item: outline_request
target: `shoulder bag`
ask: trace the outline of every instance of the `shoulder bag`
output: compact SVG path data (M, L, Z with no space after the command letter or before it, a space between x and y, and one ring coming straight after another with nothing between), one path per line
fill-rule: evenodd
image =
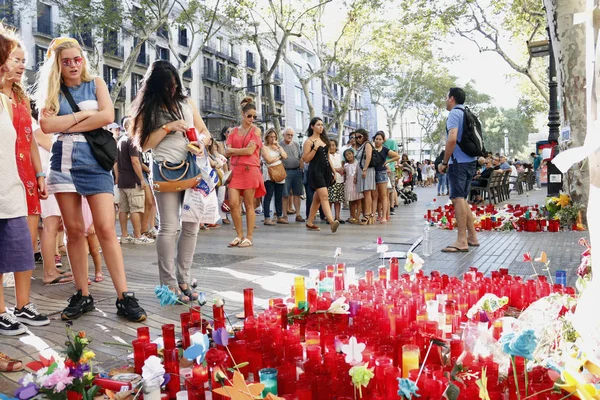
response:
M117 144L111 132L101 127L88 132L82 132L91 148L93 154L100 166L107 171L111 171L117 159ZM61 90L71 107L73 112L79 112L80 109L74 100L69 90L65 85L61 85Z

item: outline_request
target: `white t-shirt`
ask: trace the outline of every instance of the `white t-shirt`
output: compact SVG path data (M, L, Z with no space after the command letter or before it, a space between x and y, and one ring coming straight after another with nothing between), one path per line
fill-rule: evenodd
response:
M330 154L332 163L332 167L334 170L338 169L342 167L342 155L339 153L333 153L335 154ZM342 175L336 171L334 171L335 173L335 183L344 183L344 179Z

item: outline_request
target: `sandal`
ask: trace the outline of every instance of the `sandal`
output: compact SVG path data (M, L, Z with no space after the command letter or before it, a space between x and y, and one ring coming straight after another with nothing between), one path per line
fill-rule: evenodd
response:
M200 295L188 286L186 289L181 288L181 284L179 287L183 295L185 295L189 300L190 301L194 301L198 300L199 296Z
M227 219L223 219L222 222L222 224L227 225L229 225L231 223L229 219L225 218Z
M253 246L253 244L251 240L247 238L244 238L241 243L240 243L238 247L241 248L245 248Z
M307 229L313 231L320 231L320 228L317 226L313 224L314 225L311 225L307 223L306 226Z
M185 292L181 290L176 290L175 293L177 297L178 301L182 302L183 303L187 303L191 301L190 299L191 298L187 296Z
M60 255L67 255L67 251L65 246L64 245L60 245L58 248Z
M74 277L70 276L59 275L58 277L54 278L51 282L45 283L44 282L44 286L50 286L61 285L70 283L74 281Z
M104 280L103 273L101 272L99 272L95 274L94 282L99 283L103 281Z
M14 372L21 371L24 367L23 362L19 360L11 358L5 354L0 352L0 372Z
M229 243L228 247L235 247L239 246L242 241L242 239L238 237L236 237L233 241Z

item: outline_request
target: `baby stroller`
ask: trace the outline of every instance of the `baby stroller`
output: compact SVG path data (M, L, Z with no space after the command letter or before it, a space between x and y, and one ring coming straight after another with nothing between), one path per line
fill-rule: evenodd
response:
M401 179L402 183L402 187L399 186L397 190L398 197L403 200L405 205L410 204L418 200L416 193L412 190L413 186L413 173L412 168L408 166L404 166L402 169L402 174Z

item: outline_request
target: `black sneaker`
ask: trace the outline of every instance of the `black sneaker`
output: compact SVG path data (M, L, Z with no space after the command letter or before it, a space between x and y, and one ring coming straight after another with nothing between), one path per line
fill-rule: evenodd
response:
M22 323L27 325L36 326L44 326L49 324L50 320L46 316L39 313L33 303L29 303L20 309L15 308L14 314L17 320Z
M27 328L17 320L15 316L6 312L1 314L0 315L0 334L8 336L14 336L22 334L27 332Z
M117 315L125 317L129 320L135 322L140 322L146 320L147 316L143 308L139 306L138 301L135 297L133 292L123 292L123 299L117 299L116 303L117 311Z
M34 252L34 257L36 265L37 264L42 264L43 262L43 260L41 252L36 252L35 254Z
M93 299L91 295L83 296L81 289L69 298L69 305L65 308L61 314L61 320L70 320L75 319L79 317L86 312L94 310L95 308Z

